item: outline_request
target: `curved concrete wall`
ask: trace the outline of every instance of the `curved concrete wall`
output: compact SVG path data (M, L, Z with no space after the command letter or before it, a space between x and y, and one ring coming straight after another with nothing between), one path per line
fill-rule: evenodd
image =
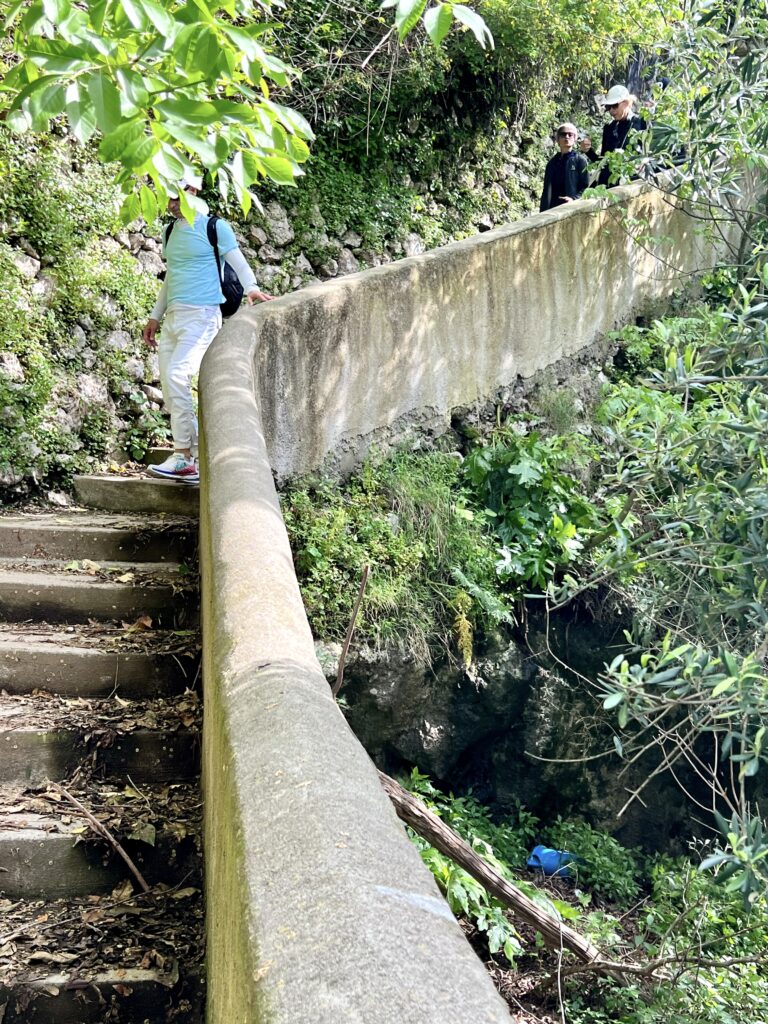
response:
M584 347L610 328L678 288L683 276L707 265L708 255L685 215L637 186L615 191L632 217L650 217L654 234L671 238L661 264L628 237L621 215L586 201L418 257L319 286L242 313L225 327L204 361L200 388L203 425L201 519L205 684L204 777L208 931L209 1024L339 1024L477 1024L509 1020L508 1012L451 915L379 786L373 766L339 713L314 655L273 481L273 470L281 477L317 469L330 458L353 454L381 431L392 432L408 417L448 418L453 407L471 403Z

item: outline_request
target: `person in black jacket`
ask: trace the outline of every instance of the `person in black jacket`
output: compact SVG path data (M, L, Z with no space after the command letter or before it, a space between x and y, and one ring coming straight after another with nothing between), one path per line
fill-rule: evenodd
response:
M590 138L585 135L580 144L580 148L590 162L596 162L608 154L624 148L627 137L631 131L641 131L646 129L647 123L638 115L633 114L633 109L636 99L623 85L614 85L603 99L603 107L611 115L611 121L604 126L600 155L595 152ZM618 183L612 179L610 167L604 164L599 173L596 184L609 186Z
M575 152L576 143L578 134L575 125L563 122L556 130L556 137L560 152L551 158L546 166L542 193L540 203L540 211L548 210L580 198L589 183L588 160L582 153Z

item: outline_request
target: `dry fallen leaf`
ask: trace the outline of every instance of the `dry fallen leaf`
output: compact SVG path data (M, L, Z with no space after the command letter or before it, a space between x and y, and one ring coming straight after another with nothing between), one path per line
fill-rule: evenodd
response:
M78 954L72 953L67 953L62 951L54 954L43 951L36 951L29 954L28 958L29 962L40 961L47 963L60 965L70 963L78 958Z
M198 893L199 889L192 887L187 887L189 888L180 889L174 892L170 893L171 898L176 900L183 899Z
M142 615L132 624L122 622L123 629L129 633L139 631L152 630L152 619L147 615Z

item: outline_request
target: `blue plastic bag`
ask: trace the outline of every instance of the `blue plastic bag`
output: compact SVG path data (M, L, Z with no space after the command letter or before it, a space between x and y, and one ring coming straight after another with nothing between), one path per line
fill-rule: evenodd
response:
M550 848L538 844L533 849L527 861L527 867L540 871L547 876L566 877L572 877L572 873L567 864L576 863L579 859L569 852Z

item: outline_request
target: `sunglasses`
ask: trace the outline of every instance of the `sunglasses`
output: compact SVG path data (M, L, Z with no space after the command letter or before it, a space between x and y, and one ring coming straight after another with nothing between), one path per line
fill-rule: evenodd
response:
M616 102L618 103L608 104L604 107L608 111L616 109L620 106L620 102Z
M574 132L559 132L557 137L570 137L574 138L576 137L576 133Z

